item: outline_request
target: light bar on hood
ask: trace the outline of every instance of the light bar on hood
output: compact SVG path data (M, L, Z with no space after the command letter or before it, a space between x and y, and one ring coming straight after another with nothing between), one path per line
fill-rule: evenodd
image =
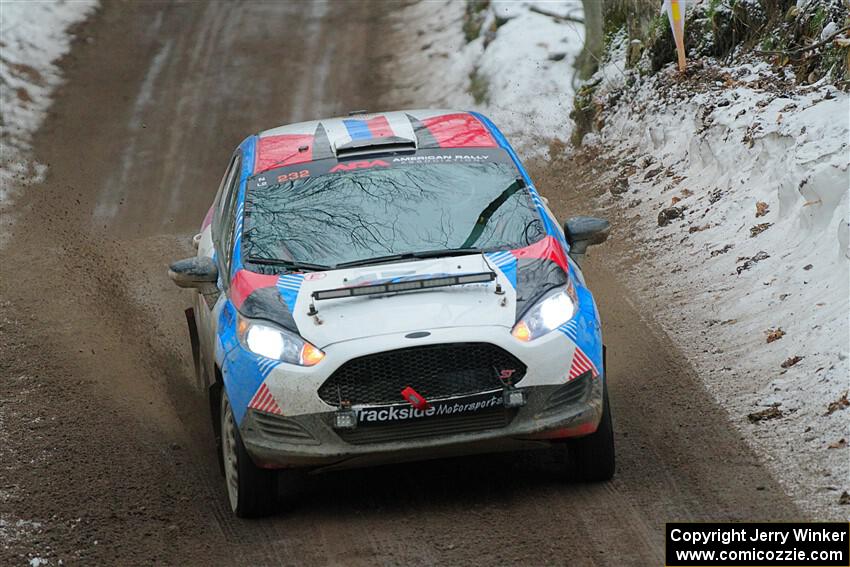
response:
M315 300L321 300L341 298L345 297L364 296L444 287L477 283L487 283L496 279L496 274L492 272L482 272L448 276L444 276L418 279L399 282L338 288L334 289L314 291L311 296Z

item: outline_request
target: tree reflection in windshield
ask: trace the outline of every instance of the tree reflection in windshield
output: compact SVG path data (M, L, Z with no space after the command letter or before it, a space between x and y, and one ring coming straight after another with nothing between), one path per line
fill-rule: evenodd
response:
M504 163L443 163L411 165L389 168L377 167L309 177L264 187L249 187L246 203L245 231L243 237L244 252L249 257L298 261L332 265L394 254L431 250L475 247L485 249L522 247L539 240L543 235L542 223L526 189L513 165Z

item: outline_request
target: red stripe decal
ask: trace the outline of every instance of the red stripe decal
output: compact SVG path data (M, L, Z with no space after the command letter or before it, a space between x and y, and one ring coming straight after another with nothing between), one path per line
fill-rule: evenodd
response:
M374 138L387 137L393 136L394 134L385 116L377 116L379 117L372 118L366 121L367 126L371 134Z
M282 411L265 383L263 383L257 391L248 405L249 408L273 414L282 415Z
M237 309L242 305L247 297L257 289L269 287L273 287L277 284L278 276L272 275L265 275L259 274L245 270L238 270L235 275L231 283L231 300Z
M422 124L428 129L441 148L478 147L497 147L496 142L485 126L475 117L467 113L456 113L421 119Z
M286 134L282 135L260 137L257 144L254 173L258 173L269 169L312 161L312 155L314 136L309 134ZM306 148L303 152L298 148Z
M583 352L580 348L576 346L571 363L568 380L574 379L586 372L590 371L593 377L598 376L598 372L592 362Z

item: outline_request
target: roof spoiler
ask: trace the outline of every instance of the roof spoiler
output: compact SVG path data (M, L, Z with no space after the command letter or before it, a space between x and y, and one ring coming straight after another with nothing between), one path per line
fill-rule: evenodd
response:
M416 151L416 141L396 136L389 136L383 137L364 139L356 139L335 148L337 158L352 157L378 153Z

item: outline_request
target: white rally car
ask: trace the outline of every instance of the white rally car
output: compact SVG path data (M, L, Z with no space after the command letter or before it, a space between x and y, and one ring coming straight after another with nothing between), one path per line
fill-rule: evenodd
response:
M573 477L585 480L608 480L614 473L614 450L600 323L595 303L575 259L608 235L607 221L578 216L559 226L505 138L486 117L471 112L414 110L360 115L288 125L248 137L234 153L196 241L197 256L174 263L168 272L177 285L195 289L193 309L187 310L196 368L208 388L230 504L238 516L260 516L275 509L276 469L299 468L317 471L451 455L549 446L567 441Z

